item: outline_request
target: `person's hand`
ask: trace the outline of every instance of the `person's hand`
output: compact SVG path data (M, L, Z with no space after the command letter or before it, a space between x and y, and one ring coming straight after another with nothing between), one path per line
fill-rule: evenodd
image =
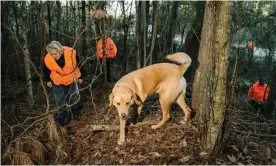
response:
M52 83L49 81L48 83L47 81L47 86L50 87L52 87Z
M78 79L78 81L81 85L83 83L83 79Z

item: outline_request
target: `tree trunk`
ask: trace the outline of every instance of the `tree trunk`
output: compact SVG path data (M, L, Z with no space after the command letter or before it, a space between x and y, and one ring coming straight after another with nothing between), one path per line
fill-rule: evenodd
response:
M123 13L123 27L124 33L123 46L124 50L123 52L123 56L126 58L122 58L122 62L123 70L124 70L123 72L125 73L127 69L126 70L127 62L127 42L128 30L129 26L126 20L126 16L125 5L124 1L121 1Z
M169 30L167 39L168 53L170 53L174 52L173 47L173 39L175 34L174 33L175 25L176 19L177 21L178 10L180 2L181 1L174 1L173 4L171 12L172 13L171 17L170 22Z
M41 34L40 32L41 38L41 53L40 68L41 70L43 67L44 61L44 57L46 53L46 49L47 37L47 32L45 19L44 15L44 11L43 2L39 2L39 9L40 11L39 16L40 20Z
M67 19L69 18L65 19L65 26L64 30L66 35L70 35L71 30L71 26L69 24L69 19ZM68 9L69 11L69 4L68 6L69 2L67 0L66 2L66 16L70 16L69 15ZM70 38L67 38L66 41L66 45L69 46L70 46Z
M154 50L156 38L157 33L158 21L158 12L157 8L158 10L159 2L157 1L153 1L153 9L154 21L152 36L151 45L150 52L147 58L146 62L147 64L149 58L149 62L148 65L151 65L152 63L153 50Z
M60 37L59 33L60 35L60 30L61 16L61 11L62 13L61 8L61 4L59 0L55 2L57 3L56 4L58 9L57 14L58 12L57 17L56 32L56 40L58 41L60 40L59 36Z
M184 23L183 27L181 29L181 39L180 44L178 48L178 52L179 50L181 52L183 48L183 44L184 38L185 30L188 24L189 23ZM184 15L187 15L187 8L185 8L184 11ZM189 9L190 5L189 3L185 4L188 6Z
M147 27L146 8L146 1L142 1L141 4L142 2L142 17L143 23L142 21L143 29L143 42L142 40L143 46L143 65L145 68L146 64L147 50L146 44L147 46L147 32L148 28Z
M137 64L136 62L137 69L140 69L141 67L141 54L142 56L141 51L141 28L140 24L141 18L141 2L139 1L137 1L135 2L136 6L136 39L137 51L136 60Z
M130 53L129 52L125 52L128 53L124 55L126 58L125 57L126 61L126 65L125 72L126 74L128 70L129 72L129 66L130 66L129 62L130 56L129 57ZM126 30L127 30L125 34L126 34L126 39L123 40L126 41L127 39L128 34L129 30L129 26L132 18L130 14L128 18L127 26ZM132 11L133 3L134 2L131 2L130 11ZM127 49L127 44L126 47Z
M87 47L86 46L86 38L85 40L86 36L86 31L85 33L86 29L85 31L86 27L86 14L85 9L86 3L85 1L81 1L82 7L81 5L82 13L82 29L81 27L83 34L82 33L82 38L83 38L81 42L82 44L82 49L81 53L82 51L82 56L85 56L86 54L85 52Z
M15 16L16 30L16 35L18 35L19 31L18 21L17 16L16 2L12 2L13 6L14 16Z
M16 34L18 37L19 33L19 27L18 23L17 10L17 6L15 2L13 2L13 9L16 25ZM17 71L21 71L16 74L19 74L19 78L23 78L24 75L22 71L23 66L22 68L22 63L18 63L20 64L15 66L17 67L15 67ZM16 56L17 61L19 62L21 61L21 57L18 53ZM17 53L18 51L17 46L15 46L15 49Z
M31 77L32 76L30 66L30 59L29 52L27 44L27 37L26 32L23 31L22 37L20 37L21 39L21 44L23 48L24 52L23 51L24 57L25 74L26 86L27 86L26 90L27 88L27 101L30 106L33 106L34 103L33 98L33 93Z
M99 32L97 33L99 37L100 35L101 37L103 46L102 44L103 53L102 68L102 69L104 76L104 83L107 84L108 82L108 74L111 74L106 72L108 72L107 69L106 51L106 18L101 18L103 19L97 19L95 20L98 25L99 25L98 28ZM100 1L100 3L99 1L96 7L96 9L101 9L102 11L106 11L104 10L105 8L105 3L104 1ZM97 27L96 25L96 29L97 31Z
M271 77L272 79L268 86L269 86L270 90L269 95L267 100L267 104L265 105L265 109L264 114L267 119L271 119L274 116L275 119L276 103L276 76L275 78L276 74L276 67L274 67L274 71L272 73Z
M196 17L194 22L185 40L184 48L184 52L191 56L192 60L191 66L190 67L185 74L185 77L188 78L194 79L194 73L198 66L198 62L197 60L199 55L198 54L200 45L202 28L204 13L205 2L203 1L199 1L198 3L197 1L196 13Z
M50 4L52 2L48 1L47 4L47 11L48 17L49 31L49 39L52 40L52 35L51 37L52 32L51 27L52 29L51 24L51 16L50 7L51 9Z
M46 50L47 36L45 21L44 14L43 2L40 2L40 18L41 34L41 40L42 38L41 46L42 46L41 50L41 54L40 58L41 58L40 62L40 66L41 72L42 73L43 66L44 62L44 56L46 55L46 51L44 50Z
M204 148L207 149L214 155L218 155L221 151L221 142L224 131L223 126L224 119L226 108L226 86L227 82L228 62L229 48L231 24L230 19L230 9L229 2L225 1L216 2L217 19L216 36L214 45L215 47L214 53L215 59L214 82L213 87L213 95L212 108L210 114L210 119L208 124L207 139L206 143L202 144L207 147Z
M209 112L211 108L212 94L211 95L212 89L213 72L212 74L214 64L213 63L213 56L214 32L216 11L215 10L215 2L207 1L205 7L204 19L202 31L202 35L200 47L198 59L199 65L198 69L196 71L195 77L193 82L192 101L192 106L197 112L198 121L200 122L199 128L201 141L202 143L206 143L207 129L206 131L207 124L209 117Z
M76 20L76 13L75 0L74 2L70 1L71 6L72 10L72 12L74 20ZM76 36L76 27L77 26L73 25L73 36Z

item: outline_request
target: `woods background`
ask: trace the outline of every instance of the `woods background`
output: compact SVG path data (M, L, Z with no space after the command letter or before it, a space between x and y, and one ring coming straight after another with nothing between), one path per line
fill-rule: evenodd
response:
M200 132L201 148L214 155L221 154L225 146L221 141L230 135L222 133L231 125L226 125L232 118L237 119L236 110L248 111L247 92L250 86L261 76L265 78L266 82L270 87L270 94L265 109L265 117L272 120L272 127L275 126L276 87L276 2L271 1L205 2L185 1L67 1L1 1L1 120L2 138L1 145L6 153L2 158L9 164L16 159L9 161L7 156L11 156L15 153L12 149L23 152L23 146L16 150L16 142L26 135L31 135L28 130L37 124L41 118L46 117L51 111L51 92L46 88L42 70L43 59L46 54L45 46L51 41L58 40L62 45L72 47L77 50L77 54L80 58L79 66L83 69L84 81L82 92L84 97L83 102L88 103L90 109L96 110L98 106L94 104L95 95L94 91L98 89L105 89L106 93L111 90L113 84L124 75L135 70L155 63L166 62L165 56L171 53L180 52L185 52L192 57L192 65L185 74L189 86L188 98L192 98L191 106L197 111L196 121L201 124L197 126ZM107 83L104 78L106 74L103 69L103 64L98 59L96 53L96 43L102 35L112 38L118 48L118 53L112 65L112 83ZM93 18L91 13L97 9L101 9L105 12L106 18L102 19ZM254 50L249 50L246 43L253 39L255 46ZM269 131L262 131L262 135L276 136L270 129ZM109 98L105 97L99 99L103 103L107 103ZM276 148L275 143L270 145L271 149ZM40 163L34 160L30 157L33 163ZM33 156L26 152L25 156ZM276 153L272 150L272 154Z

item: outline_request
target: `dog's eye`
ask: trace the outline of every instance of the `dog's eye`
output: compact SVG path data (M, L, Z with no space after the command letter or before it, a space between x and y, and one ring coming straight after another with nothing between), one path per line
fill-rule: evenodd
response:
M129 105L130 103L131 102L127 102L126 105Z
M120 105L120 103L115 103L118 105Z

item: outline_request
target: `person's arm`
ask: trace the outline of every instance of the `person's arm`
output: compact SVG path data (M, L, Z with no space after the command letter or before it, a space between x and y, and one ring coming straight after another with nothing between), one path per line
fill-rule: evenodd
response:
M45 64L44 62L43 66L44 80L45 78L46 82L50 82L51 80L50 75L51 71L49 70Z
M48 87L52 87L52 84L50 76L51 70L49 70L45 64L44 62L43 66L44 80L45 78Z
M268 86L265 92L265 100L267 100L269 94L269 90L270 90Z
M253 87L254 86L251 86L248 92L248 94L249 100L253 100L253 89L252 91Z
M114 41L110 39L109 43L109 47L111 54L115 57L117 53L117 48L114 42L112 42Z
M78 78L82 80L81 81L80 83L82 83L83 77L83 67L82 69L80 62L79 64L80 60L80 59L78 55L76 55L76 60L77 66L78 66L81 73L81 76Z

